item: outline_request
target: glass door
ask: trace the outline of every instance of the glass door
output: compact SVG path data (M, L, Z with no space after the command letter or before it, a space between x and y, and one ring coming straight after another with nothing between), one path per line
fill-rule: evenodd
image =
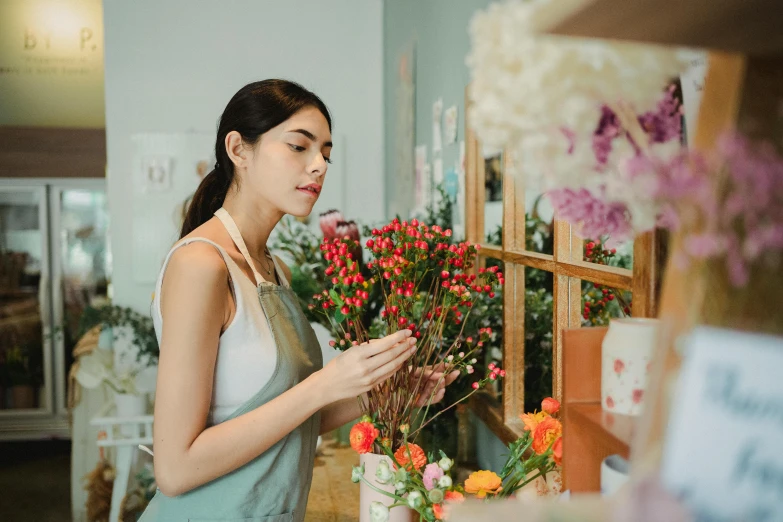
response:
M83 317L87 309L107 303L110 289L111 259L109 244L109 221L106 195L103 180L81 180L71 185L54 186L51 192L52 224L52 281L54 312L54 322L62 327L59 335L55 336L54 359L55 371L56 411L63 414L67 412L66 393L68 372L74 359L73 351L84 332Z
M51 305L49 289L48 210L45 186L0 186L0 416L52 414L52 381L51 340L49 334Z

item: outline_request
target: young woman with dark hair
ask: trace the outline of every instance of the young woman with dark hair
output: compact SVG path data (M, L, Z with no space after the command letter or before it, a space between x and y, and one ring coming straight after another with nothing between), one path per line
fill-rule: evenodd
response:
M246 85L233 96L220 119L215 146L216 166L202 181L190 203L179 240L165 259L157 284L153 312L160 352L154 419L154 470L159 490L142 516L142 522L202 520L300 521L304 519L317 437L360 416L357 398L395 373L415 350L415 340L407 329L362 346L351 347L323 367L320 345L289 287L287 268L270 254L265 244L274 227L284 215L307 216L320 194L332 153L331 120L327 107L316 95L297 84L282 80L267 80ZM437 382L451 382L454 377L430 371L430 393ZM444 392L442 383L434 396L439 401Z

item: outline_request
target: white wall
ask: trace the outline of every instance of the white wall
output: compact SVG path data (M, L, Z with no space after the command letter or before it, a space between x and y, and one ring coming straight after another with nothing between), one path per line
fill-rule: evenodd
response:
M275 77L296 80L322 97L332 112L335 164L330 167L327 183L313 216L325 208L339 206L347 217L370 221L384 218L383 141L382 0L301 0L293 1L267 0L104 0L106 114L109 204L111 215L115 302L147 311L156 273L148 274L148 266L160 265L159 252L134 251L132 221L143 209L148 221L159 223L158 237L177 239L172 214L181 200L178 190L161 193L141 204L142 196L133 184L134 133L214 133L219 116L231 96L246 82ZM151 254L141 271L138 262ZM134 274L134 257L138 266Z

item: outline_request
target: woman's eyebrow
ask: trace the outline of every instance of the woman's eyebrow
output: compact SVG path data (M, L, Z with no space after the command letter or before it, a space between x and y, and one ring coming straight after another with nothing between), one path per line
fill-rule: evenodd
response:
M304 129L295 129L288 132L299 133L305 136L312 141L317 141L317 137L315 135L308 131ZM328 147L332 147L333 145L331 141L326 141L328 142L325 142L324 146Z

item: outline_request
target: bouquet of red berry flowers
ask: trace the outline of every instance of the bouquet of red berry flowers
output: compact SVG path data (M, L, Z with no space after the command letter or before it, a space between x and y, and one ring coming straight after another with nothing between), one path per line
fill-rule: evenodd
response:
M362 267L359 242L347 236L324 240L320 248L328 265L325 271L330 286L315 296L311 309L320 309L329 319L336 338L331 344L341 350L368 342L371 336L362 320L364 309L372 293L382 295L381 326L373 332L384 336L402 329L410 329L418 340L418 348L407 366L381 385L370 391L362 406L363 411L372 417L381 430L379 440L391 444L400 442L393 439L403 424L413 427L409 439L436 416L428 418L427 412L434 395L424 397L429 374L434 371L447 375L457 370L462 375L473 375L477 357L492 333L488 328L473 332L464 332L464 325L477 296L485 292L490 298L505 280L496 266L486 269L475 267L479 246L465 242L450 244L451 231L419 223L416 219L406 222L395 218L391 223L373 231L366 245L372 259ZM473 382L471 391L450 406L463 401L487 383L505 375L504 371L492 364L484 376ZM444 341L444 327L450 323L463 326L454 341Z

